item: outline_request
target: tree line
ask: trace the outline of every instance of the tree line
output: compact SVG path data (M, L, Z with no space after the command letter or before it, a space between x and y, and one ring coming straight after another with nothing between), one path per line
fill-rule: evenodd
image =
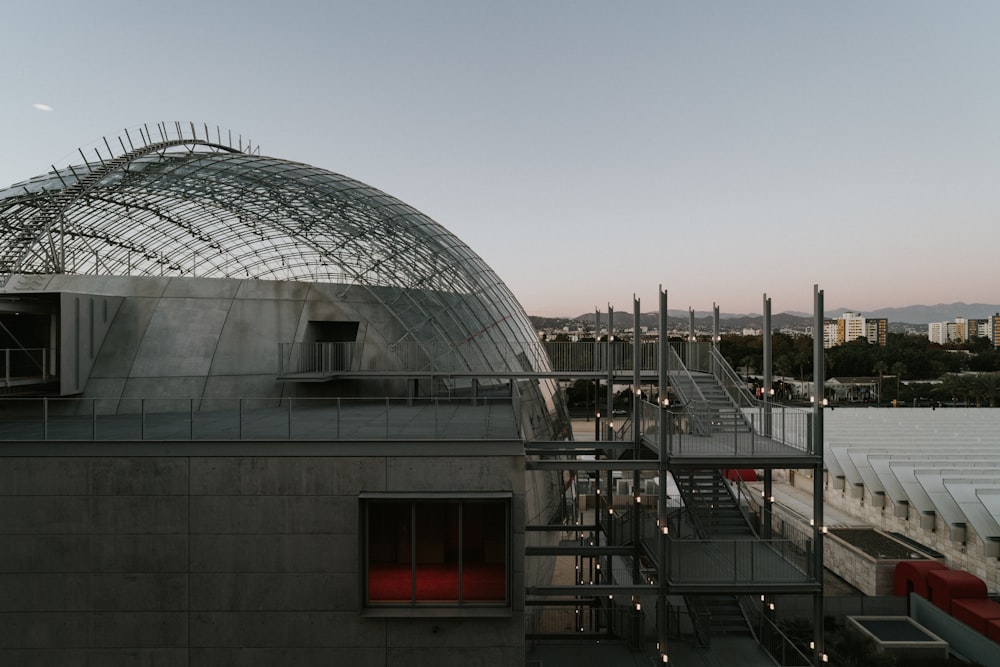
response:
M964 405L991 406L1000 405L1000 353L987 338L978 338L964 344L940 345L921 335L914 334L888 333L886 346L873 345L863 338L825 350L825 378L879 377L882 401L900 400L908 404L922 399ZM772 335L772 361L774 375L809 381L813 376L813 340L811 336L776 333ZM746 376L760 373L763 363L763 337L729 334L722 337L720 351L734 369Z

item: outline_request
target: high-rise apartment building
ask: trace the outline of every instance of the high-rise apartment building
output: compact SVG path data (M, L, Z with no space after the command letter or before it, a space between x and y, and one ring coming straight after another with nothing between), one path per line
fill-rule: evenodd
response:
M887 318L866 318L861 313L846 312L840 318L824 321L824 348L831 348L864 337L871 343L885 346L887 337L888 323Z
M963 343L978 337L986 337L996 345L1000 338L997 334L1000 329L1000 314L982 318L967 319L958 317L952 322L934 322L928 324L928 339L932 342L940 344Z

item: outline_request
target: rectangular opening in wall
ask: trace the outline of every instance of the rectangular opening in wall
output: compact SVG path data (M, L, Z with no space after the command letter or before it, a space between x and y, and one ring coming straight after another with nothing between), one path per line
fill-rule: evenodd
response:
M365 598L368 606L440 606L489 605L506 606L510 604L510 498L372 498L363 498L362 513L364 518Z

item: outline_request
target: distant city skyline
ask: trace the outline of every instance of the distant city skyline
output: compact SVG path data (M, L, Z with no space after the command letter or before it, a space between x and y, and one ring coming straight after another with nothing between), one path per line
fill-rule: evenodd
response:
M954 3L901 0L826 3L756 2L556 2L363 1L270 3L178 0L168 12L153 4L56 0L43 4L18 3L4 10L9 31L0 45L0 57L8 73L0 114L6 133L0 166L0 188L81 159L76 150L145 123L180 120L232 128L260 146L262 153L303 162L359 179L417 208L459 236L500 275L530 315L570 317L595 310L630 311L633 293L654 311L659 284L668 290L671 308L758 314L765 291L775 312L811 312L813 284L824 290L826 304L868 312L900 305L1000 301L995 250L1000 244L1000 89L993 85L1000 56L1000 4L983 0Z

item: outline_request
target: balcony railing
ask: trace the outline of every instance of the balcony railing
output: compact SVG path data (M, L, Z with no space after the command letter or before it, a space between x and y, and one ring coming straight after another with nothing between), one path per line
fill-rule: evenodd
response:
M439 372L481 372L488 373L549 371L548 357L538 344L531 342L492 343L477 347L475 342L456 345L438 342L417 343L408 341L401 341L384 347L366 346L363 354L360 346L353 342L333 343L280 343L278 351L279 363L279 376L330 375L351 372L412 372L416 373Z
M0 402L0 441L151 441L224 440L462 440L515 439L519 437L511 398L479 398L465 400L417 399L268 398L202 399L3 398Z
M52 379L48 369L52 353L48 348L2 348L0 352L0 387L10 387L20 385L44 383Z
M675 456L692 455L754 455L792 453L811 454L811 435L812 413L808 409L758 402L757 406L741 410L743 417L735 418L711 407L699 408L695 406L663 408L651 403L643 403L640 412L640 429L647 442L656 447L660 441L661 413L666 425L668 454Z

